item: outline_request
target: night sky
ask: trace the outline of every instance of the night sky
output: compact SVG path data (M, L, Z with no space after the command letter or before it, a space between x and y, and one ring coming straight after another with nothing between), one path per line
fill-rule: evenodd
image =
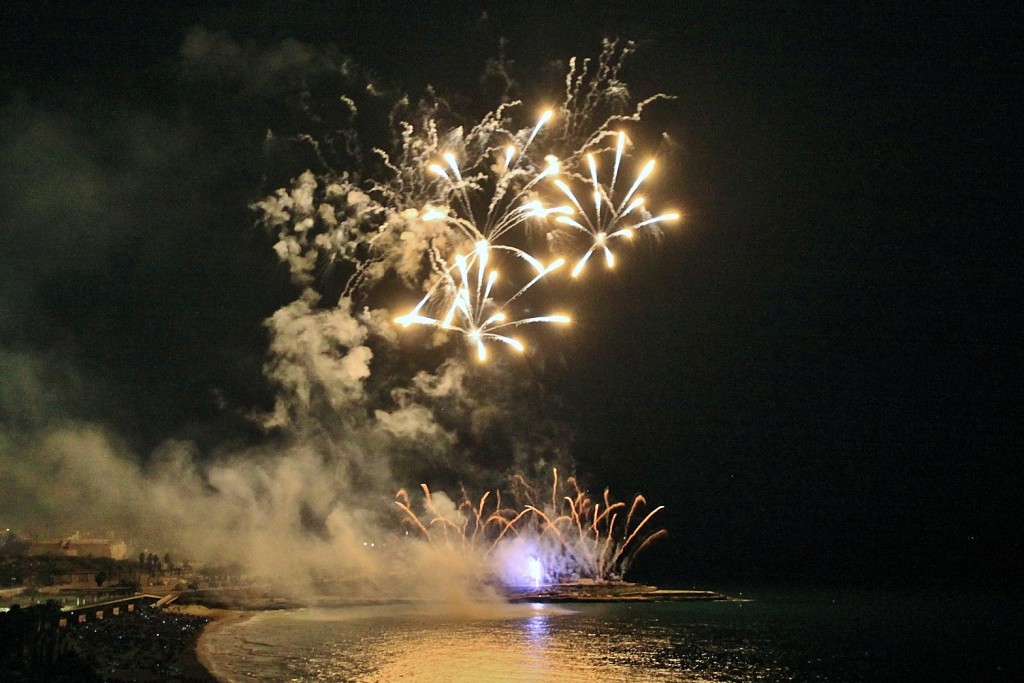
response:
M637 563L638 578L673 578L704 585L728 581L882 583L1009 582L1020 549L1020 467L1021 305L1019 295L1019 162L1010 154L1021 134L1010 104L1020 93L1019 11L1005 16L875 1L836 11L818 3L776 2L768 9L737 2L637 3L578 2L396 3L323 1L231 3L7 2L0 32L0 428L26 431L68 418L108 425L142 458L166 438L191 439L203 450L259 438L240 414L269 406L273 392L261 375L268 344L262 321L296 295L248 205L303 169L269 161L267 130L302 133L305 123L286 84L244 76L220 81L185 60L183 44L198 30L229 37L253 56L300 44L310 73L347 55L393 87L416 95L429 83L472 114L492 107L479 76L503 40L528 98L557 98L545 70L552 61L598 54L602 37L622 36L639 46L624 78L640 97L661 91L678 97L653 109L644 128L676 142L659 196L688 215L656 248L628 252L614 273L595 280L573 311L578 323L523 362L559 405L557 418L572 428L577 467L594 487L665 504L669 539Z

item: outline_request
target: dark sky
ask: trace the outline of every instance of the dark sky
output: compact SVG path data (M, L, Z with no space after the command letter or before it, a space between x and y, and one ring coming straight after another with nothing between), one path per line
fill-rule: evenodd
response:
M637 567L655 578L866 581L999 580L1012 573L1011 556L1020 550L1019 406L1022 319L1019 292L1019 162L1009 154L1021 137L1010 104L1020 92L1019 12L1002 15L875 1L836 11L818 3L778 2L767 8L736 2L640 3L382 3L318 2L70 3L6 3L0 52L0 225L6 249L0 260L1 416L8 429L68 416L111 424L141 453L172 436L207 444L245 432L237 411L268 404L270 391L261 377L267 342L260 322L294 295L246 205L282 181L265 156L265 130L302 130L294 112L280 104L294 94L273 82L205 80L182 64L181 46L194 27L225 35L257 54L295 40L327 55L349 55L393 86L417 93L428 83L478 108L479 75L502 37L521 74L538 73L552 60L598 53L602 36L620 35L639 44L625 77L639 95L665 91L679 98L653 111L648 126L675 139L678 153L661 194L685 208L689 219L656 249L633 252L574 312L579 324L547 350L534 372L563 401L560 415L576 432L576 460L596 486L666 504L671 539Z

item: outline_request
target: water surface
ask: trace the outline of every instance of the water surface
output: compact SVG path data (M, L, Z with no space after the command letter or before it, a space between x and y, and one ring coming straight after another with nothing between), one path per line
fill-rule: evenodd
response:
M623 603L437 606L397 605L319 610L309 609L261 613L248 620L229 624L205 637L202 644L218 678L227 681L346 681L361 682L558 681L564 683L607 681L819 681L1018 680L1017 648L1021 635L1020 602L1001 599L944 595L906 596L816 591L765 593L748 602Z

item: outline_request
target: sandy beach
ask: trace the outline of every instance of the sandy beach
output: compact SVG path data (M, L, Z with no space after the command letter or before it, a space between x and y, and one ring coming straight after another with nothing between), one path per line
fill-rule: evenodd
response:
M225 625L246 619L252 616L253 612L220 608L211 608L201 605L183 605L166 608L170 611L179 614L207 619L208 623L204 627L194 645L195 664L202 668L209 680L219 680L216 675L215 669L208 654L206 640L209 635Z

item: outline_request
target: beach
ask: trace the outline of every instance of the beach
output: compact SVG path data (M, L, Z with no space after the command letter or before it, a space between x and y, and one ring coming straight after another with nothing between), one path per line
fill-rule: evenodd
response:
M215 670L203 641L217 630L227 624L243 620L251 616L252 612L247 611L217 608L211 608L201 605L171 606L169 609L180 614L202 618L208 620L204 626L193 644L191 651L195 666L207 677L196 680L216 681Z

